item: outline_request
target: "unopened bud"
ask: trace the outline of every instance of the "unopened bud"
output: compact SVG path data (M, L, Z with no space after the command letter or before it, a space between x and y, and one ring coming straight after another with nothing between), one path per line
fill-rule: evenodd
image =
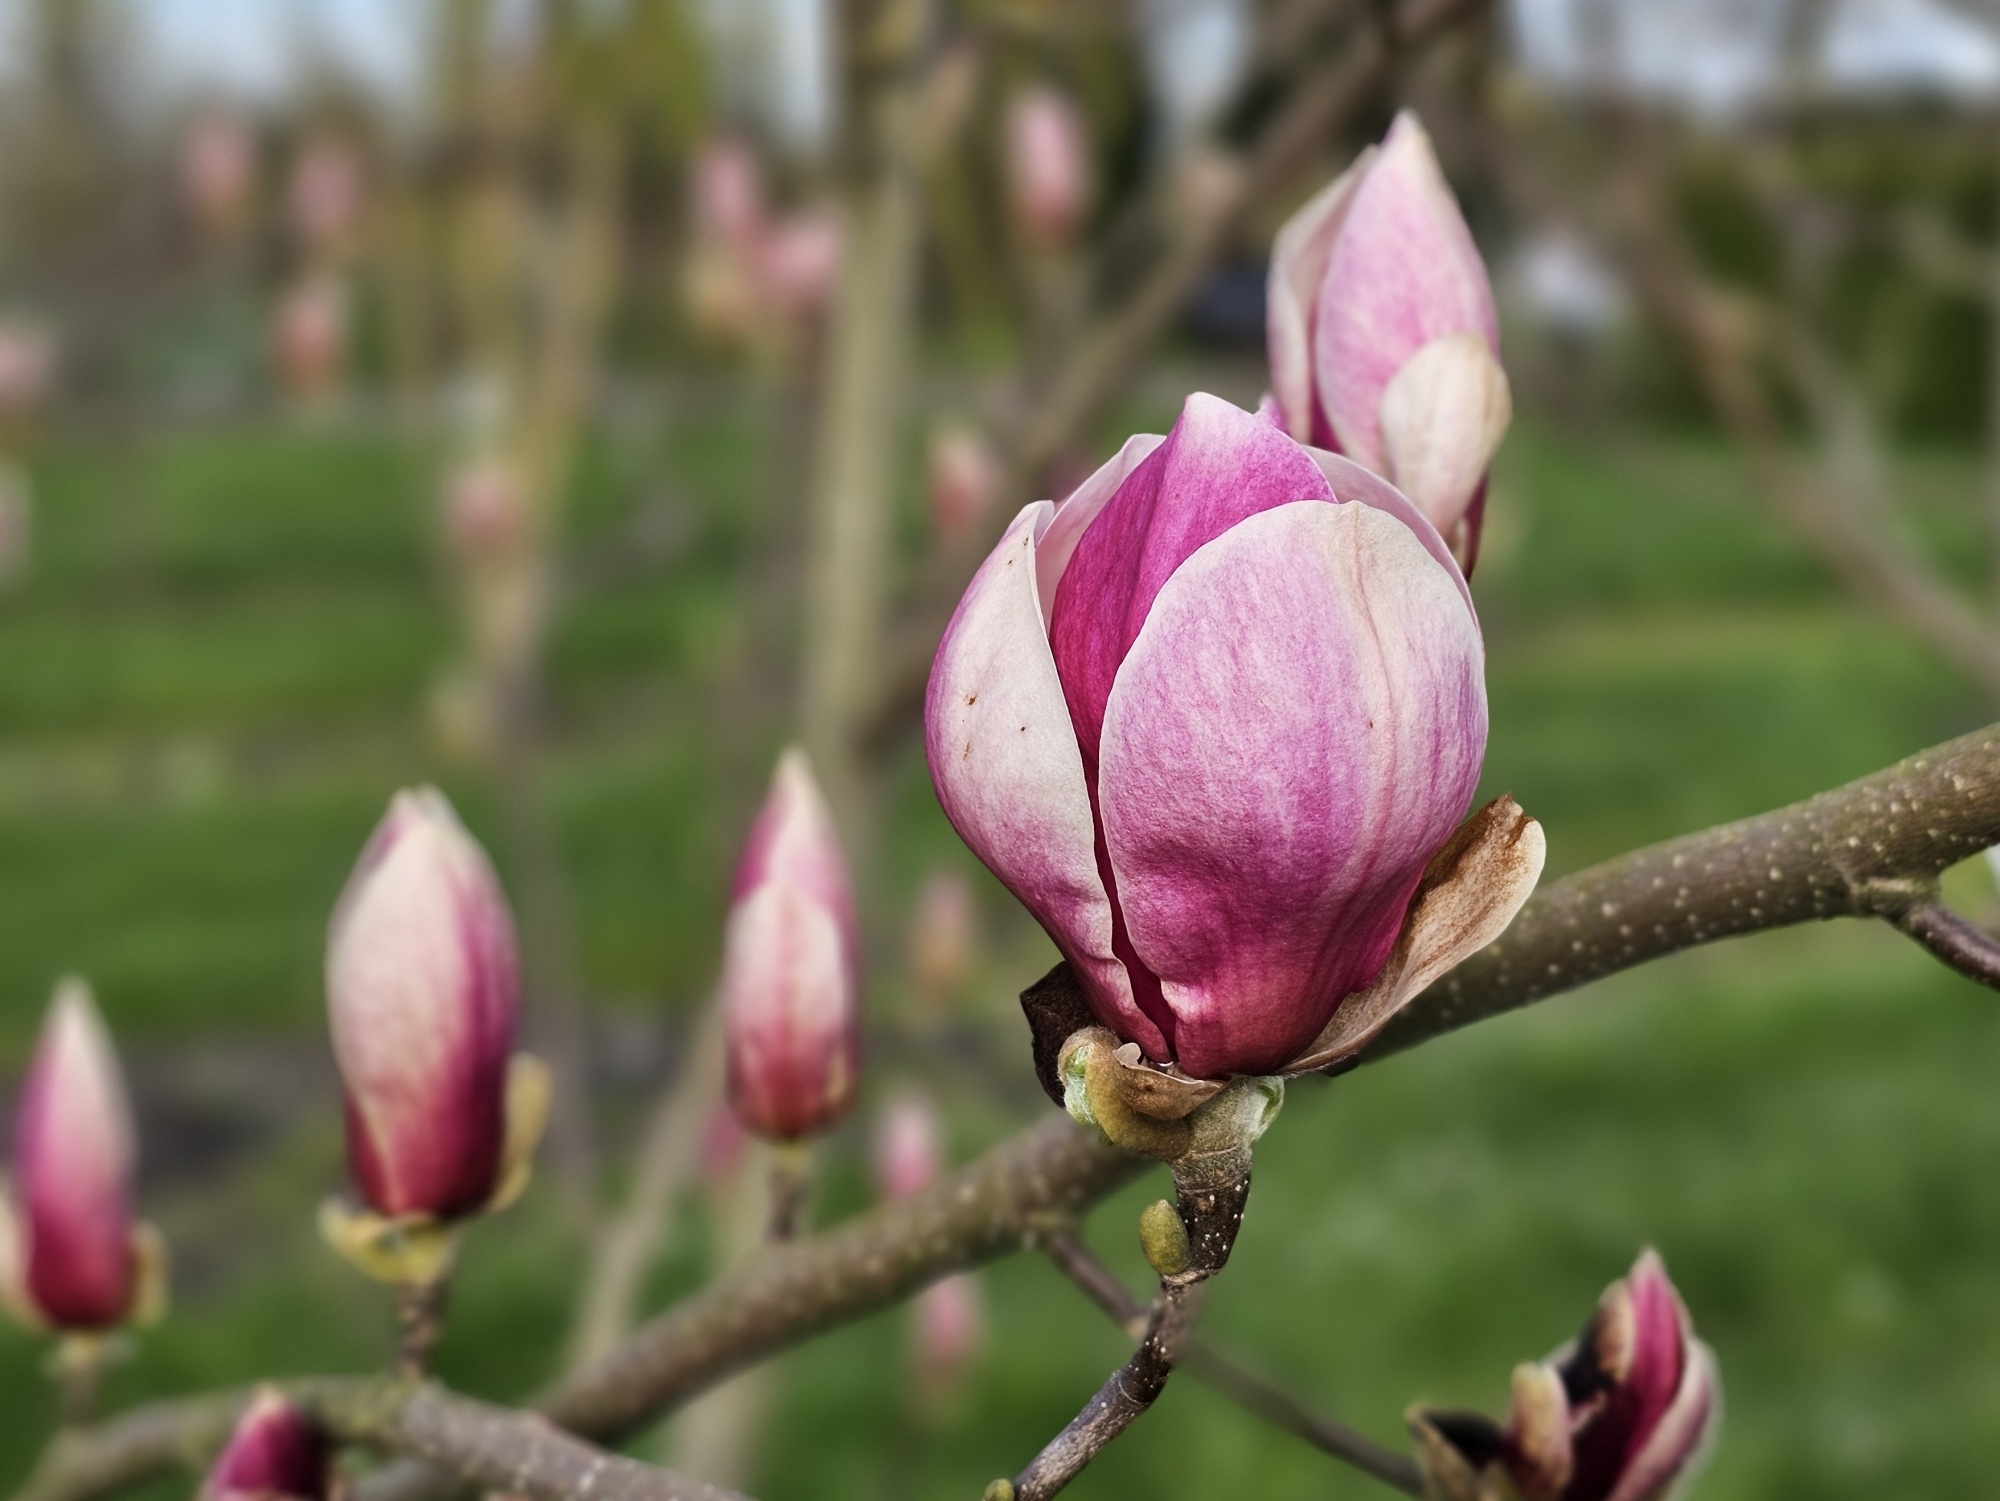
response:
M1191 1261L1191 1250L1186 1228L1173 1204L1163 1198L1148 1206L1140 1215L1139 1228L1141 1247L1149 1265L1161 1278L1174 1277L1185 1271Z

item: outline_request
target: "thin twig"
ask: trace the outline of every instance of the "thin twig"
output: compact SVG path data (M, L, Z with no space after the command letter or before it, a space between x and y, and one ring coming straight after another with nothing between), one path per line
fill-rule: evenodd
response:
M2000 989L2000 940L1933 900L1913 903L1892 920L1894 925L1954 970L1990 988Z
M1421 1472L1409 1457L1377 1443L1339 1421L1315 1413L1287 1393L1217 1349L1198 1331L1189 1338L1181 1353L1180 1364L1192 1377L1211 1387L1256 1416L1410 1496L1423 1495ZM1042 1248L1052 1263L1126 1333L1135 1338L1144 1332L1149 1308L1072 1230L1062 1229L1044 1236Z

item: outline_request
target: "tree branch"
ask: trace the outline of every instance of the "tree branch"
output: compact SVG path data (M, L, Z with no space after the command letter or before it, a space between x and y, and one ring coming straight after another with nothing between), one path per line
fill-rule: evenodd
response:
M1932 899L1914 902L1891 921L1902 931L1948 966L1989 988L2000 989L2000 941Z
M1409 1495L1423 1496L1423 1479L1414 1461L1335 1420L1314 1413L1288 1394L1223 1353L1196 1332L1181 1351L1180 1368L1256 1416ZM1069 1229L1050 1233L1042 1247L1052 1263L1128 1334L1138 1339L1145 1332L1149 1308Z
M2000 841L2000 724L1924 751L1871 776L1786 808L1632 852L1550 884L1530 901L1504 936L1419 996L1357 1061L1365 1063L1651 959L1737 934L1844 916L1893 917L1906 912L1944 869ZM824 1330L875 1311L950 1273L1032 1243L1144 1170L1148 1163L1095 1141L1062 1116L1050 1116L918 1195L776 1251L656 1317L608 1355L556 1386L540 1408L552 1423L588 1437L614 1441L734 1370ZM226 1434L238 1397L151 1404L59 1441L18 1501L88 1501L175 1467L201 1463ZM415 1501L450 1491L450 1479L436 1465L399 1462L362 1482L358 1501Z
M1946 868L2000 842L2000 724L1919 753L1869 777L1787 807L1636 851L1566 877L1539 890L1500 939L1452 971L1406 1007L1356 1062L1374 1061L1442 1034L1658 957L1743 933L1845 916L1893 917Z

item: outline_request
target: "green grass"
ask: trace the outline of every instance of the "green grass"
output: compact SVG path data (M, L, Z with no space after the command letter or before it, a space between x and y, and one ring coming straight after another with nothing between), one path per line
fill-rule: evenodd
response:
M1559 1343L1643 1244L1659 1245L1722 1363L1729 1400L1724 1443L1700 1494L1714 1501L1983 1495L2000 1381L2000 1200L1985 1189L1999 1146L2000 1013L1886 929L1853 924L1744 939L1610 980L1338 1081L1299 1085L1263 1147L1245 1236L1210 1306L1215 1335L1307 1396L1387 1439L1413 1399L1501 1406L1510 1367ZM57 973L88 973L136 1067L155 1170L145 1196L179 1248L178 1306L113 1379L114 1403L274 1373L369 1368L387 1348L385 1301L316 1246L310 1209L339 1179L338 1128L318 1054L320 931L349 861L395 785L438 778L492 838L491 794L430 746L423 707L454 640L420 456L375 433L216 429L54 445L36 461L38 556L30 583L0 599L0 1054L19 1065ZM1983 721L1987 706L1922 650L1846 599L1756 504L1727 454L1702 440L1567 436L1523 424L1502 454L1489 552L1474 586L1487 628L1493 731L1486 779L1545 820L1554 870L1809 794ZM640 505L673 507L680 541L656 566L576 597L551 648L561 733L552 782L592 998L642 1024L682 1012L712 979L728 863L782 727L783 693L743 680L761 629L746 609L773 517L756 416L720 400L600 434L580 465L578 548L616 538ZM1122 1356L1118 1336L1044 1265L1022 1258L986 1272L989 1347L942 1417L912 1415L899 1311L819 1339L785 1360L753 1484L765 1498L962 1497L1024 1461ZM576 1251L550 1192L475 1232L440 1363L446 1379L497 1398L531 1391L559 1360ZM1181 1380L1073 1493L1323 1498L1383 1492ZM1047 943L988 881L989 950L974 1027L989 1036L999 1075L937 1073L963 1157L1042 1106L1005 996L1047 963ZM901 904L929 863L966 858L937 814L916 754L892 762L873 913L881 1013L892 1007ZM1977 466L1944 452L1913 456L1900 476L1923 544L1971 579L1981 558ZM0 1333L0 1480L26 1467L50 1418L34 1340ZM1102 1210L1092 1237L1137 1282L1136 1211L1163 1186L1149 1180ZM244 1104L245 1038L303 1072L260 1087L313 1102L303 1113ZM865 1195L856 1125L831 1144L822 1215L845 1213ZM662 1301L698 1279L704 1253L691 1233L655 1279ZM1953 879L1969 911L1993 903L1983 870ZM623 1097L603 1109L614 1136L631 1112ZM921 1067L899 1053L877 1082Z

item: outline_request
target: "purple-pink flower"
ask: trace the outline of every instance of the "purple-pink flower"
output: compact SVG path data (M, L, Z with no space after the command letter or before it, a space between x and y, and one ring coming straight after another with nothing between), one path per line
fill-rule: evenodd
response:
M56 990L18 1104L12 1148L13 1196L0 1223L0 1288L10 1305L33 1322L67 1332L111 1329L132 1319L143 1298L149 1252L131 1206L136 1152L132 1118L117 1058L89 990L80 980L67 979Z
M730 1099L746 1127L772 1140L793 1140L825 1129L841 1117L852 1102L859 1071L859 945L851 884L832 817L802 752L792 748L779 761L769 795L751 830L732 888L721 990Z
M1540 830L1522 818L1507 824L1507 878L1474 922L1425 926L1420 958L1396 947L1426 871L1467 813L1480 770L1487 729L1481 634L1462 575L1433 526L1394 488L1350 461L1300 446L1276 427L1211 396L1194 395L1168 438L1136 437L1059 507L1043 501L1023 509L969 586L936 655L927 700L928 761L943 808L965 841L1044 925L1068 961L1098 1021L1153 1060L1203 1079L1322 1065L1361 1046L1451 945L1452 961L1496 934L1531 887L1540 864ZM1381 977L1392 987L1334 1027L1336 1012Z
M518 967L513 919L503 891L484 852L435 788L399 792L364 849L331 916L326 957L326 982L333 1043L344 1086L350 1175L368 1206L380 1215L449 1219L476 1212L493 1198L507 1169L509 1079L518 1019Z
M1410 1416L1435 1493L1452 1500L1488 1496L1481 1477L1501 1470L1522 1501L1661 1501L1698 1469L1713 1442L1721 1411L1720 1381L1714 1355L1694 1334L1692 1323L1657 1254L1649 1249L1640 1256L1627 1277L1610 1285L1581 1334L1543 1361L1516 1368L1509 1419L1504 1428L1479 1415L1415 1409Z
M1420 122L1405 111L1384 140L1296 213L1274 243L1267 298L1267 335L1275 416L1295 439L1339 451L1397 485L1449 541L1468 569L1476 556L1488 466L1512 415L1508 385L1498 360L1498 324L1486 271Z
M322 1434L277 1389L267 1386L259 1388L238 1420L228 1442L211 1467L201 1491L200 1501L324 1501L329 1489L329 1449Z
M1010 101L1005 117L1005 159L1013 213L1026 239L1039 245L1057 245L1073 235L1089 206L1093 189L1088 128L1080 112L1066 95L1047 85L1035 85L1023 90Z

